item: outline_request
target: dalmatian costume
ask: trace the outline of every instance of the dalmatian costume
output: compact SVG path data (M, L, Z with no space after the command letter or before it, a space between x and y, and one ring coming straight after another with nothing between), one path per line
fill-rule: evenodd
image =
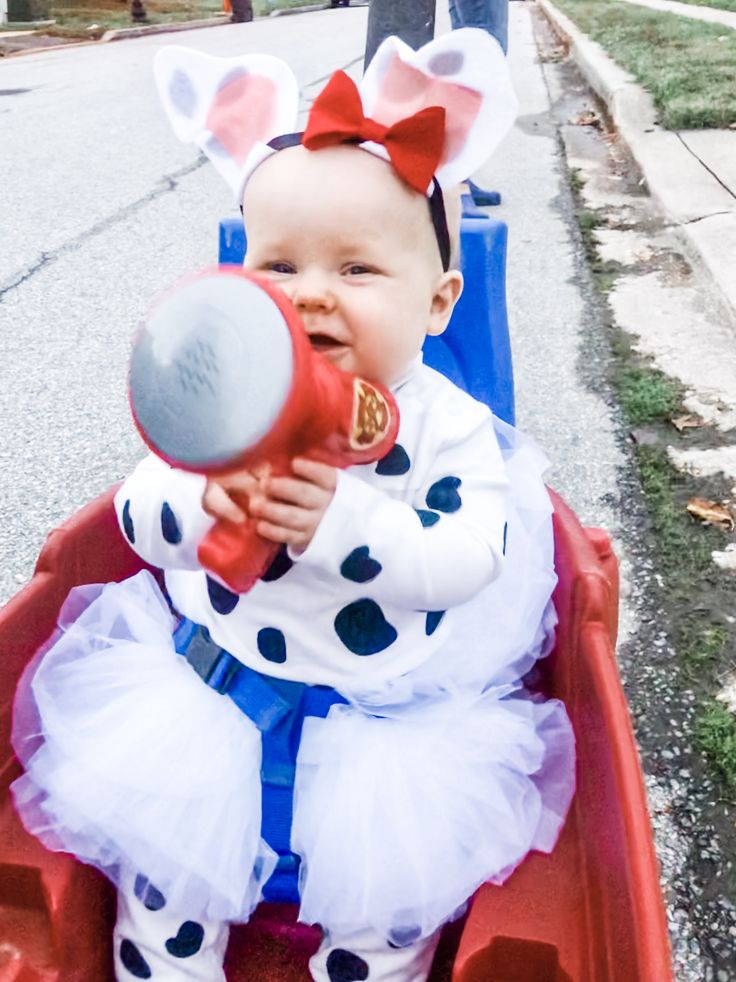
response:
M121 583L73 590L61 614L58 635L27 672L17 699L15 748L27 771L13 786L16 806L26 826L51 848L71 851L110 875L120 890L115 949L117 978L220 980L229 923L248 920L277 861L261 834L261 733L267 725L251 695L300 685L326 707L304 718L296 765L291 848L300 856L300 919L323 926L325 939L310 965L314 979L335 982L426 979L441 925L456 916L482 881L502 882L531 849L552 850L573 790L573 738L563 706L527 696L520 679L550 649L554 625L551 507L540 476L546 463L531 443L418 359L392 387L402 417L397 444L381 461L340 471L335 495L309 547L297 556L285 547L249 594L236 595L199 564L196 549L213 522L200 507L205 479L148 456L115 496L120 528L145 562L164 570L167 598L147 570ZM515 110L502 52L484 32L463 29L414 52L395 38L383 43L360 86L365 111L386 127L427 106L442 105L447 112L446 139L436 177L448 187L478 167L509 126ZM159 53L156 76L165 106L179 136L201 146L239 195L249 174L273 150L268 141L294 127L297 86L286 64L264 55L222 60L176 47ZM177 639L183 627L227 655L230 674L241 680L242 700L202 683L189 649L183 658ZM383 144L367 142L364 149L386 156Z

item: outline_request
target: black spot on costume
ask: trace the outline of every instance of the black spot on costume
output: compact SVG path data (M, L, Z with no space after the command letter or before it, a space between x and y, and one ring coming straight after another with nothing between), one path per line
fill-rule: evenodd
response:
M136 875L134 886L134 894L149 911L157 911L163 908L166 904L166 900L163 894L154 886L153 886L143 874Z
M288 572L294 564L293 560L289 557L286 545L282 545L271 564L261 578L263 582L272 582L278 580Z
M237 605L239 596L207 575L207 585L208 595L213 608L218 613L224 615L231 613Z
M134 977L140 979L149 979L153 976L150 967L136 945L128 939L124 939L121 943L120 950L120 959L125 969Z
M337 635L345 646L356 655L366 656L375 654L388 648L397 638L397 631L386 619L379 605L368 597L354 602L343 608L336 617L334 624Z
M278 628L268 627L260 630L257 636L257 646L260 653L267 660L274 663L282 663L286 661L286 644L284 634Z
M126 537L131 544L135 544L135 535L134 524L130 512L130 501L128 498L124 505L122 513L122 519L123 529Z
M168 502L164 502L161 511L161 529L164 540L170 544L175 545L179 544L182 539L182 533L175 515Z
M172 956L179 958L185 958L193 956L200 950L204 936L204 929L199 923L192 921L185 921L180 927L175 938L171 938L166 941L165 947Z
M410 459L405 449L399 444L395 444L391 451L378 462L376 466L376 473L383 476L397 476L405 474L410 470L411 464Z
M369 976L369 966L360 956L344 949L335 949L328 956L326 966L330 982L364 982Z
M445 615L446 611L431 611L426 614L425 632L427 636L431 636L440 624Z
M342 563L340 569L341 575L348 580L359 583L369 582L377 577L382 569L382 565L370 556L368 546L362 546L353 550Z
M448 476L436 482L430 488L426 497L426 502L429 508L442 512L451 513L458 511L461 507L462 502L457 490L462 483L460 477Z
M417 941L421 933L421 929L417 926L401 927L392 929L390 933L389 944L392 948L402 948L410 945Z
M428 528L437 523L440 519L440 515L435 512L429 511L422 509L415 509L423 527Z

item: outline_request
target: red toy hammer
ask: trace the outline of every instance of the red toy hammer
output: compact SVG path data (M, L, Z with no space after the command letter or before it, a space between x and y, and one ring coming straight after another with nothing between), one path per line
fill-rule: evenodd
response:
M272 474L288 474L293 457L309 457L341 468L379 460L392 449L399 429L399 412L391 393L383 386L341 371L312 349L296 309L282 291L269 281L236 267L223 266L186 277L154 304L134 343L130 367L129 392L133 418L147 446L173 466L204 474L217 474L269 464ZM202 564L236 592L246 593L269 567L280 547L257 534L255 521L249 517L241 525L220 519L201 542L197 553ZM239 502L247 513L247 501Z

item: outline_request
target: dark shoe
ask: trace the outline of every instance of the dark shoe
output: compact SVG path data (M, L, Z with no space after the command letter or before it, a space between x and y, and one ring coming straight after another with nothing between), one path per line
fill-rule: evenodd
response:
M468 178L465 182L468 186L474 202L478 206L497 206L501 204L501 196L499 192L486 190L480 187Z
M253 10L251 0L231 0L232 14L230 23L238 23L249 22L253 20Z

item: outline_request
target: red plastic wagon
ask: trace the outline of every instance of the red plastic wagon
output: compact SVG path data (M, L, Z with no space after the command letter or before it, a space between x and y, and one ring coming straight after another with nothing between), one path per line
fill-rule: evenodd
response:
M565 702L577 737L579 783L568 820L553 855L531 854L502 887L484 885L473 898L466 919L446 928L431 977L437 982L673 982L667 930L638 755L615 660L618 590L617 564L604 531L583 528L563 501L553 493L557 584L554 598L559 618L556 648L540 666L542 691ZM124 579L142 567L118 530L110 490L49 535L30 583L0 611L0 982L105 982L112 979L113 889L101 875L66 855L48 852L23 830L14 812L7 788L21 771L9 745L13 693L26 663L53 631L60 606L73 585ZM233 929L226 966L229 982L307 982L307 960L319 943L318 931L295 922L295 906L263 903L249 924ZM475 299L473 312L452 320L447 352L434 355L462 369L463 352L468 355L468 320L485 324L486 347L491 344L488 325L501 311L504 330L503 280L488 284L491 259L503 270L506 238L502 224L466 218L463 233L467 262L481 264L465 271ZM480 347L471 334L474 358L467 362L477 372ZM481 373L486 385L494 366L488 363ZM509 388L510 361L504 385Z

